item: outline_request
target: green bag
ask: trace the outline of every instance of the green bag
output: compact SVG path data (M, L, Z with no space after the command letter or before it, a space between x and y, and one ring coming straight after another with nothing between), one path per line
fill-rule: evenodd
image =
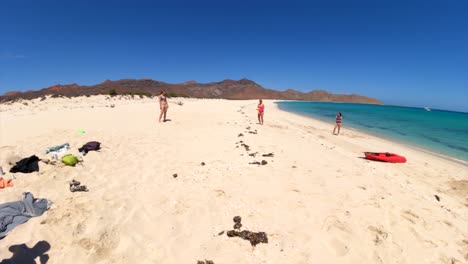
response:
M74 166L79 162L81 161L75 156L71 154L69 154L64 156L63 155L62 159L61 159L64 164L70 166Z

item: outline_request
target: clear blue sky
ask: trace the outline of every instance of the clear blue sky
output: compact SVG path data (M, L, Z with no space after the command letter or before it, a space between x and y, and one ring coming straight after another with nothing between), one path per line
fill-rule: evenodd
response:
M386 1L282 1L149 1L98 1L2 0L0 4L0 93L13 90L39 89L58 83L96 84L106 79L149 78L172 83L194 80L201 82L219 81L225 79L249 78L268 88L281 90L292 88L303 91L323 89L336 93L356 93L378 98L386 103L468 111L468 0Z

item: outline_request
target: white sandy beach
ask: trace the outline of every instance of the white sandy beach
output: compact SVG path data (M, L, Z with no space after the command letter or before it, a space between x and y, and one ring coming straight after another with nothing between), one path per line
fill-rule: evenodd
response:
M20 200L22 193L28 191L38 198L48 198L55 204L43 214L17 227L0 241L0 261L11 257L10 246L24 244L30 247L43 240L50 244L48 263L195 263L199 260L212 260L215 264L314 263L380 263L391 264L448 263L468 263L468 166L363 133L346 129L346 122L339 137L331 134L334 125L279 110L272 101L265 101L265 126L257 125L256 101L238 101L170 98L169 122L158 123L159 108L156 100L145 99L126 100L118 97L94 96L74 98L47 98L0 105L0 165L6 173L5 178L12 178L9 164L34 154L42 158L51 158L43 153L47 147L69 142L72 147L70 153L78 154L77 149L89 141L100 141L104 149L85 155L83 164L72 167L48 165L40 162L40 173L15 174L14 187L0 189L0 204ZM242 216L243 229L267 232L268 242L252 247L248 241L217 234L233 229L233 216ZM390 151L406 156L409 162L402 164L379 163L363 159L363 151ZM89 192L70 192L68 184L74 178L89 187ZM263 160L269 163L263 166L248 163ZM250 152L240 145L241 140L250 147ZM261 157L268 153L274 153L274 157ZM83 128L87 133L76 133Z

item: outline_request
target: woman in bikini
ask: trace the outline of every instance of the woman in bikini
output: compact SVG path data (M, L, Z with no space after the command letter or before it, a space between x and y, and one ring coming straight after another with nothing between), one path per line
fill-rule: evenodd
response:
M263 121L264 109L264 104L262 102L262 98L261 100L260 98L259 103L257 107L258 113L258 120L260 125L263 125Z
M343 119L343 117L341 113L342 112L338 112L335 119L336 123L335 128L334 126L333 134L336 135L339 135L340 131L340 129ZM338 128L338 133L336 134L335 133L336 128Z
M158 96L160 106L160 110L159 123L163 117L163 122L167 121L166 120L166 117L167 111L169 107L167 100L166 93L164 90L161 90L159 95Z

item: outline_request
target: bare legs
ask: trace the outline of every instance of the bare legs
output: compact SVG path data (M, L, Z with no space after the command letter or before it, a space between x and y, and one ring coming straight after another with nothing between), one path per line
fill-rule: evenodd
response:
M162 118L163 118L163 122L167 121L166 120L166 118L168 107L160 107L161 113L160 111L159 121L160 123Z
M262 113L258 113L258 118L259 124L263 125L263 111Z
M341 124L337 123L334 128L333 130L333 134L336 135L339 135L340 131ZM338 132L339 133L335 134L335 132L338 127Z

